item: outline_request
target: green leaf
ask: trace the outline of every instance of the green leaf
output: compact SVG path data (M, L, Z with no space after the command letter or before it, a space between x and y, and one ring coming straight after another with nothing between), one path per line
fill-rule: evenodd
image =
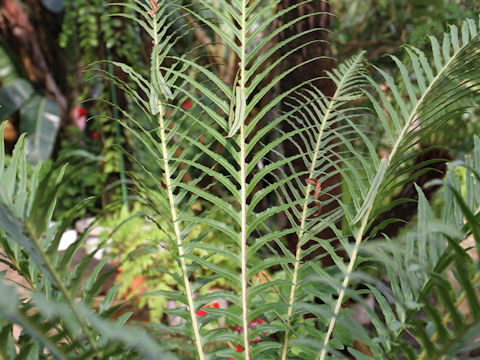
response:
M120 283L115 285L109 289L103 300L99 305L98 310L99 314L101 314L109 310L115 298L118 291L122 284Z
M25 103L20 112L21 126L21 131L27 133L26 147L27 159L31 162L43 162L50 158L56 140L56 136L60 125L60 109L58 105L55 101L37 95Z
M153 88L158 95L162 94L165 99L174 99L173 95L171 91L167 85L160 71L159 57L161 48L156 44L152 52L151 65L151 80Z
M38 360L40 351L39 352L39 347L38 343L34 342L33 342L26 345L22 346L21 350L16 360Z
M355 217L350 223L352 225L356 223L361 220L366 213L368 209L372 207L376 197L378 191L383 182L388 166L389 162L388 157L384 157L381 161L375 177L371 185L370 189L365 198L365 200L361 208L357 211L357 215Z
M5 359L15 359L16 355L15 343L13 337L13 325L9 324L0 329L0 356Z
M34 92L32 85L26 80L22 79L18 79L7 86L0 89L0 104L2 105L0 108L0 122L13 113L21 108L27 101L31 99Z

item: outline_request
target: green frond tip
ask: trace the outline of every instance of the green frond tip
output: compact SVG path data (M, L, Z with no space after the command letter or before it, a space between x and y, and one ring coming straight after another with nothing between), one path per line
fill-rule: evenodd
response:
M355 218L350 222L351 226L361 220L366 213L368 209L372 207L377 194L381 184L382 184L384 178L388 167L389 161L387 156L384 156L381 161L377 174L373 182L362 206L359 210Z
M226 138L231 138L237 133L245 118L246 105L245 92L240 86L236 86L234 91L235 101L235 108L234 115L229 121L229 132Z
M160 71L160 65L159 61L160 55L160 46L155 45L152 52L151 61L151 79L153 88L158 95L162 94L166 100L170 100L174 98L173 94L167 85Z

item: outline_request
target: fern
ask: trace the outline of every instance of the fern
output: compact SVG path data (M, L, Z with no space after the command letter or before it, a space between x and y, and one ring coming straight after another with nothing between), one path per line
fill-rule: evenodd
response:
M386 269L391 285L391 289L370 287L381 309L385 324L374 314L376 332L384 338L383 349L377 349L377 356L394 359L398 357L400 352L409 359L440 358L444 356L454 358L478 348L478 344L472 339L479 334L476 328L478 313L478 295L474 289L474 285L478 280L478 272L471 256L466 252L478 243L478 205L474 200L478 185L478 163L472 168L473 162L470 155L466 159L469 185L464 198L461 194L458 180L453 167L448 171L445 187L445 209L449 208L454 211L444 211L442 216L437 220L421 189L417 187L419 194L419 208L418 228L411 231L399 239L399 243L389 242L382 244L377 241L365 248L365 256L376 262L380 259L381 267ZM405 344L401 339L405 331L418 342L419 349ZM388 298L393 298L396 305L394 310L388 304ZM479 143L476 137L475 152L478 156ZM449 273L454 275L457 289L453 289L453 278ZM375 280L367 278L367 282L376 285ZM459 215L462 220L458 222L454 214Z
M281 79L315 59L311 59L283 72L278 69L283 60L309 43L286 53L279 52L305 34L323 29L308 30L278 42L272 40L299 20L320 14L308 14L270 30L268 26L311 0L303 1L276 13L274 9L281 1L239 0L198 1L186 6L179 1L134 0L113 5L124 7L119 15L134 21L153 42L148 78L119 62L97 62L91 67L96 76L106 77L132 99L137 111L131 112L107 101L120 115L118 121L150 158L145 162L123 150L136 169L128 172L134 183L132 189L150 208L148 215L159 227L167 223L168 249L176 260L176 268L167 274L178 283L178 291L156 292L183 305L167 311L186 320L169 331L187 339L184 350L202 360L215 358L276 359L320 359L345 357L346 351L357 358L395 358L399 349L411 359L417 350L404 345L401 334L407 329L419 339L419 358L458 353L458 345L477 333L474 324L456 313L455 305L466 298L474 320L480 312L475 288L476 270L458 241L471 234L478 240L478 161L468 157L467 202L462 199L452 172L448 174L447 201L442 219L456 231L436 227L440 241L426 231L435 223L425 198L419 190L419 232L408 235L403 253L388 240L375 240L373 250L367 242L381 231L383 224L372 230L376 217L394 204L388 201L397 188L422 173L429 163L411 164L414 146L464 111L465 105L479 89L478 78L480 37L477 22L466 20L460 30L452 26L441 44L431 37L432 56L412 47L405 47L411 67L392 57L398 68L398 80L381 69L375 68L383 87L368 72L362 52L324 76L336 84L334 96L324 96L312 78L287 92L271 96L271 101L262 108L259 100L275 90ZM4 317L19 323L60 359L74 353L80 357L133 356L153 357L163 350L145 335L132 336L131 329L106 322L107 313L90 311L74 300L81 289L86 304L91 297L94 274L84 287L79 276L69 278L67 269L80 241L60 257L55 253L61 232L47 229L61 177L57 178L51 193L38 193L38 168L28 188L21 141L6 172L0 156L0 180L6 183L0 191L0 221L3 230L2 245L15 268L25 274L34 288L37 279L19 267L26 252L30 267L45 272L41 289L33 289L32 300L0 308ZM222 40L221 47L239 61L236 79L231 83L214 71L224 64L211 64L211 44L205 44L181 55L173 49L189 31L201 30ZM365 293L375 296L379 312L366 307L378 337L353 322L343 304L349 299L362 303ZM366 125L372 120L380 123L391 148L386 156L380 157ZM363 271L365 261L384 264L391 289ZM444 272L450 264L459 274L462 291L454 294ZM435 294L458 333L450 332L450 320L440 321L439 309L425 301ZM345 185L343 193L319 200L340 184L323 187L339 175ZM114 65L130 77L129 83L99 68L105 64ZM306 261L319 249L332 258L334 267L321 267L321 255ZM282 270L282 276L263 282L254 279L274 268ZM222 290L207 292L202 290L221 277L229 284ZM297 239L296 251L291 255L284 243L285 236L295 234ZM224 246L214 246L205 239L212 233L226 238ZM299 149L297 154L284 157L280 147L288 143ZM290 223L280 230L272 223L283 212ZM215 253L228 258L235 268L213 262ZM352 338L357 338L368 348L370 355L353 348ZM219 297L229 302L229 308L208 307ZM210 211L195 212L194 205L208 203ZM229 328L216 328L219 319L226 319ZM293 163L300 161L306 170L296 172ZM26 314L34 307L40 310L31 320ZM37 327L45 317L59 320ZM56 296L44 298L36 290L44 290ZM258 206L266 198L275 200L267 207ZM326 228L335 235L330 239L322 238ZM187 99L194 105L191 110L181 107ZM419 266L419 272L411 275L408 266ZM283 103L289 109L282 114L276 109ZM201 266L213 274L202 278ZM435 329L436 334L424 332L425 325ZM280 130L283 123L289 124L289 131ZM52 329L59 331L59 337L49 335ZM33 200L27 200L27 193L34 192ZM107 297L111 300L115 295L115 287ZM362 288L356 287L358 281L367 284ZM59 339L70 340L64 347ZM233 347L241 346L241 355Z
M417 84L420 91L417 95L408 70L397 58L393 57L399 69L404 87L408 95L409 103L401 96L397 86L388 74L378 69L391 90L394 103L387 100L384 93L380 90L379 94L388 113L388 119L377 100L367 93L377 112L388 138L393 144L391 151L376 167L377 171L368 192L360 191L356 206L346 214L355 238L355 244L350 254L350 258L328 328L320 358L324 359L327 353L327 347L345 296L345 290L348 286L365 232L374 217L379 198L392 191L401 181L395 180L409 168L405 166L408 151L418 140L442 126L451 118L462 112L464 108L457 108L455 100L475 90L477 85L476 69L478 68L478 60L475 54L480 40L477 26L472 22L465 22L460 36L457 27L451 26L451 32L444 35L442 52L435 38L431 38L435 68L430 66L424 53L417 49L410 48L409 53L414 67ZM371 85L379 90L379 86L370 78Z
M265 190L261 195L253 193L254 188L267 173L278 170L292 159L285 159L271 163L259 173L255 172L256 163L292 134L284 134L279 141L265 145L260 154L255 154L252 161L247 161L257 143L281 121L287 118L288 114L283 115L270 126L258 133L252 131L266 113L290 94L281 94L257 115L252 116L253 110L260 100L286 73L278 75L275 81L255 95L256 88L279 63L268 64L270 57L281 48L278 44L268 51L268 56L256 57L268 42L290 24L286 24L255 44L260 29L251 32L252 25L263 15L267 24L299 6L295 5L278 14L271 13L272 5L256 1L248 5L245 0L231 4L223 0L218 9L207 2L199 2L202 11L175 3L157 2L155 17L150 17L148 13L155 8L148 9L140 2L125 5L139 12L144 18L137 21L153 37L156 45L155 34L175 24L165 24L166 14L174 8L195 18L196 22L205 24L218 34L239 60L238 78L231 89L209 67L202 67L186 55L182 57L171 56L175 66L169 67L158 66L163 58L168 58L169 47L154 49L152 56L151 84L126 66L117 64L134 78L145 89L150 89L149 108L139 99L138 103L151 115L159 114L161 152L156 148L155 141L137 121L134 130L131 125L123 124L145 144L156 163L163 169L167 195L170 203L170 214L177 238L176 244L191 323L198 356L204 358L203 342L195 314L196 310L188 278L189 270L185 258L206 267L231 281L233 287L239 286L240 296L231 303L241 308L242 314L240 318L231 310L205 310L213 315L240 320L236 323L243 328L242 339L232 341L242 344L246 358L251 358L256 352L251 352L249 324L253 317L249 313L253 299L249 294L259 292L251 282L252 275L277 264L291 262L284 259L276 260L272 259L264 264L250 268L261 245L273 240L270 233L257 238L255 250L248 251L250 237L264 226L265 221L292 205L288 204L269 209L258 215L253 210L261 197L276 191L275 186ZM191 249L197 245L186 242L188 224L192 222L209 226L230 238L238 251L227 249L220 250L239 265L240 276L191 254ZM181 200L190 192L188 206L198 197L210 202L234 222L235 228L204 217L192 218ZM217 180L219 184L240 206L234 207L222 198L201 188L198 181L193 184L180 181L184 173L196 169ZM227 157L212 151L213 143L204 145L180 126L183 121L189 121L201 127L208 139L218 141L227 152ZM189 97L206 116L200 120L183 111L174 100L183 94ZM167 120L162 117L162 104L153 107L157 96L172 100L165 105L171 112ZM215 172L204 165L207 156L223 168L220 172ZM222 26L203 15L208 11L218 17ZM188 152L201 153L203 157L185 158ZM158 181L156 190L145 188L147 194L162 190ZM215 104L223 115L217 113L205 103ZM183 152L179 158L174 155L179 148ZM217 87L218 91L209 90L212 85ZM171 89L172 97L168 95L166 89ZM209 336L209 341L215 341L215 336ZM201 93L203 98L197 98L196 92ZM154 208L158 210L162 207L157 203ZM235 42L227 34L234 34ZM205 303L201 296L197 303ZM180 170L180 164L184 164L186 168ZM155 82L165 85L155 87ZM256 72L261 68L267 68L262 72ZM132 97L138 98L138 94L132 93ZM293 133L302 133L301 128ZM289 38L283 45L293 40ZM198 77L207 82L198 81ZM181 225L187 230L180 230Z

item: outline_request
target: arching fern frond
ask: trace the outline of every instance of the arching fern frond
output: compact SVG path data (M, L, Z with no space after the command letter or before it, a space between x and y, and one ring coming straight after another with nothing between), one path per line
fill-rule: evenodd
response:
M330 320L323 348L320 353L320 359L324 360L328 352L328 345L345 296L345 289L348 285L357 260L360 245L365 239L366 231L380 209L379 203L382 198L393 192L402 180L399 176L404 171L409 150L423 137L447 123L449 119L462 113L465 109L457 100L478 90L478 71L480 64L477 54L480 43L477 24L468 20L463 26L460 35L457 27L451 26L450 31L444 35L442 48L435 38L431 38L434 66L429 62L425 54L419 50L410 47L408 51L412 61L413 72L408 71L406 66L393 56L401 76L402 86L407 90L404 97L390 74L378 69L390 91L387 95L373 79L367 77L370 83L377 92L379 100L368 92L364 92L373 104L375 110L392 145L390 152L374 167L376 171L369 176L368 189L352 193L353 208L343 207L355 240L355 244L349 253L348 265L344 273L334 311ZM357 176L348 181L363 187ZM413 82L412 72L416 77L416 86Z

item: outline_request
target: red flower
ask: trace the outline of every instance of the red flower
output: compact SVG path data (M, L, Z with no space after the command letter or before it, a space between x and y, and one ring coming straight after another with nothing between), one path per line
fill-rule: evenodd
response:
M89 112L85 109L81 107L75 107L72 113L74 118L78 118L84 116L86 116L88 113Z
M244 330L242 329L244 328L239 325L237 323L234 328L234 331L239 332L237 333L242 334Z
M255 329L258 325L262 325L267 323L262 319L260 318L256 318L249 323L249 328L253 328ZM243 327L242 327L237 324L236 326L235 324L234 331L235 331L240 334L242 334L244 331ZM250 341L253 343L261 342L262 340L263 339L259 336L256 336L255 338ZM265 333L263 333L263 335L268 335Z
M267 324L266 323L263 319L259 318L257 318L253 320L249 323L249 327L255 328L259 325Z
M94 131L91 136L93 138L91 139L97 140L99 137L99 133L96 131Z
M75 107L72 112L72 116L75 124L80 131L84 131L86 127L86 122L88 113L87 110L81 107Z
M186 110L190 110L192 107L193 106L191 101L188 100L186 101L182 104L182 107Z
M196 313L197 316L202 317L206 315L208 313L202 309L199 309Z
M200 317L202 317L206 315L208 313L204 310L202 309L207 308L213 308L220 309L219 303L215 302L211 304L213 305L206 305L204 306L196 312L196 315Z
M257 318L253 320L248 324L249 328L255 328L259 325L267 324L266 323L263 319L259 318ZM242 327L237 324L234 328L234 331L238 332L239 334L243 333L244 330L243 327Z
M241 353L243 351L243 347L239 345L236 345L236 351L237 353ZM228 360L234 360L233 358L229 357Z

